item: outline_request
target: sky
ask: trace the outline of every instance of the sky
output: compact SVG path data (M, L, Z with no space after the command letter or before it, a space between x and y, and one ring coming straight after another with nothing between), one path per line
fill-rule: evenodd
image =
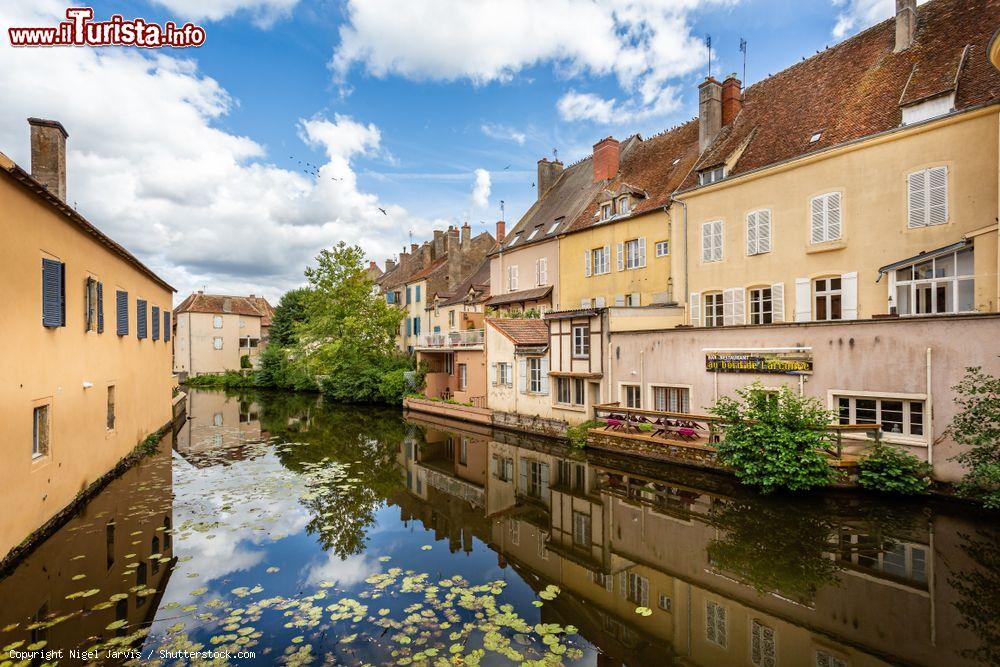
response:
M602 137L650 136L697 115L697 85L710 70L705 38L711 34L713 75L744 74L740 38L748 41L745 82L751 84L892 15L893 0L380 0L93 0L96 21L118 14L160 23L193 21L206 29L205 45L188 49L114 47L12 48L6 36L8 26L55 26L70 5L66 0L2 0L0 10L0 150L27 169L30 164L28 116L59 119L68 130L68 201L104 232L121 243L177 289L176 303L197 288L213 293L262 294L276 301L283 292L304 283L303 271L320 250L341 241L357 244L380 266L410 243L430 239L433 230L468 222L476 233L493 230L503 200L509 228L535 200L536 162L544 156L570 162L586 157Z

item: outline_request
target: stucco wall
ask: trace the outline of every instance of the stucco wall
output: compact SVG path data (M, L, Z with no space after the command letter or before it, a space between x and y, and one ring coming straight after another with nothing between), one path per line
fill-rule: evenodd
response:
M559 242L555 239L548 241L518 248L492 256L490 264L490 289L493 296L509 293L507 279L507 269L511 266L518 266L518 286L516 291L522 291L539 287L536 280L536 260L543 258L547 258L547 285L552 285L551 304L559 303L560 286Z
M176 372L187 372L193 375L222 373L228 370L237 370L241 368L241 356L248 353L254 361L262 348L259 343L258 348L240 348L240 340L248 337L257 339L261 338L261 317L242 316L237 314L181 313L177 315L177 325L174 368ZM223 346L221 350L215 350L214 340L217 336L223 338ZM217 316L222 318L222 328L215 328L214 321Z
M162 319L159 340L146 339L136 337L136 298L147 300L150 319L153 305L168 313L172 307L172 292L133 266L6 177L1 177L0 188L0 272L8 294L2 330L4 348L0 388L0 464L9 482L0 489L0 506L18 510L0 512L0 555L6 552L69 503L76 494L112 467L141 440L171 419L171 343L163 341ZM65 262L66 327L42 327L41 261L44 257ZM85 332L85 285L88 275L104 284L104 333ZM44 403L50 404L50 443L48 455L32 460L33 408ZM129 335L116 336L115 289L129 292ZM106 427L108 385L116 386L116 427L110 432Z

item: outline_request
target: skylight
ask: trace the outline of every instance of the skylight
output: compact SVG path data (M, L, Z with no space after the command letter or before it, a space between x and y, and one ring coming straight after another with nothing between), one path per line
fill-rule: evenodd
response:
M551 225L547 233L550 234L554 233L563 221L565 217L560 217L555 219L555 220Z
M542 229L542 225L540 224L535 227L531 233L527 238L528 242L529 241L536 237L538 234Z
M822 135L822 131L813 134L810 139L810 143L814 143L818 141L820 139Z

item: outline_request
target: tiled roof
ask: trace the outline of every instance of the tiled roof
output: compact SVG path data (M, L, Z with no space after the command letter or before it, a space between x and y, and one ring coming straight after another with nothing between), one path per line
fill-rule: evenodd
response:
M175 314L186 313L235 314L253 317L270 318L256 306L257 296L252 301L250 297L205 294L197 292L190 295L174 309Z
M535 288L491 296L486 302L486 305L493 306L537 300L546 297L552 290L552 286L544 286Z
M417 271L410 276L406 280L407 283L417 281L426 278L446 264L447 260L447 256L446 255L430 263L430 265Z
M548 324L539 319L495 318L486 318L488 322L516 345L544 345L549 343L549 329Z
M721 133L696 166L698 170L722 164L746 144L728 175L734 176L899 127L902 121L901 106L946 93L956 93L955 108L960 111L1000 100L1000 74L988 61L987 50L1000 13L1000 0L932 0L918 7L915 44L900 53L895 53L895 19L888 20L746 89L744 110ZM682 184L682 190L697 187L694 173ZM812 135L822 132L818 141L810 142Z
M454 291L441 305L446 306L460 303L464 303L470 289L474 287L480 293L475 302L480 302L486 300L490 294L489 286L490 280L490 261L487 257L480 265L477 269L460 284L456 287Z
M261 326L267 327L271 325L272 320L276 310L271 305L264 297L251 295L248 299L252 302L257 309L262 313L262 319Z
M602 223L595 217L601 205L615 196L628 193L632 195L632 207L629 218L667 205L671 195L683 181L697 161L699 152L698 139L698 122L696 118L677 127L644 140L637 139L627 152L623 154L617 176L599 190L567 229L571 232L589 228Z

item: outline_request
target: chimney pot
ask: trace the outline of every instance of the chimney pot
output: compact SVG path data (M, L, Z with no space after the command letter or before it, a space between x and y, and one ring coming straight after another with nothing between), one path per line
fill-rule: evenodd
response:
M917 24L917 11L916 0L896 0L895 35L895 42L894 53L898 53L909 48L914 43Z
M469 251L471 248L471 227L467 221L461 226L461 239L462 251L465 252Z
M707 77L705 81L699 85L699 148L702 153L706 150L721 130L722 122L722 86L715 78Z
M612 137L609 136L596 143L593 147L593 182L596 183L606 180L611 180L617 175L619 167L620 153L620 142Z
M496 241L499 243L503 243L505 236L505 220L501 220L496 222Z
M411 253L415 254L418 248L419 248L418 244L414 243L411 243L410 246Z
M556 160L550 160L543 158L537 162L537 178L536 182L537 190L537 199L540 199L554 184L563 170L563 162Z
M728 76L722 85L722 116L721 125L726 126L736 119L742 109L743 104L742 97L742 83L735 73Z
M66 141L68 134L59 121L36 118L27 118L30 128L31 160L31 174L33 178L47 188L51 193L62 201L66 201Z

